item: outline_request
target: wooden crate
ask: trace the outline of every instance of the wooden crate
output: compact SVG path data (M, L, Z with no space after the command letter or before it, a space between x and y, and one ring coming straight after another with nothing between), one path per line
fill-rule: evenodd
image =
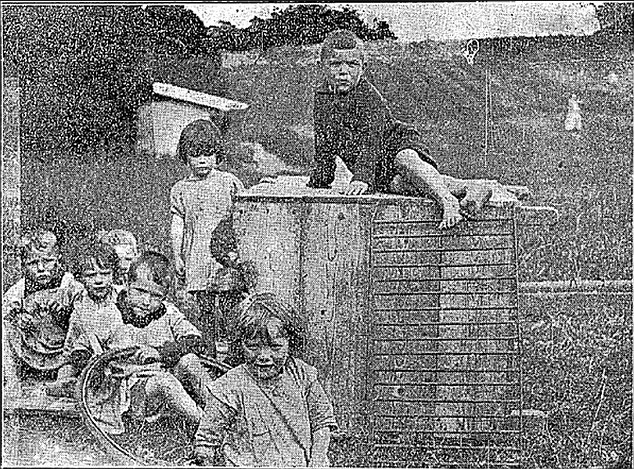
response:
M517 426L504 421L500 426L494 419L473 419L473 416L497 413L504 418L520 408L517 344L517 293L515 243L515 209L517 200L498 196L478 220L466 222L449 231L437 230L441 212L435 203L425 199L381 194L346 198L333 190L306 189L306 178L279 178L275 184L259 184L238 196L235 221L241 258L254 261L259 272L257 291L270 291L299 308L308 325L307 361L319 369L321 380L333 402L340 427L349 434L377 433L390 426L380 415L430 415L429 419L397 430L415 429L438 433L487 432ZM411 367L414 376L396 370ZM479 383L498 383L488 389Z

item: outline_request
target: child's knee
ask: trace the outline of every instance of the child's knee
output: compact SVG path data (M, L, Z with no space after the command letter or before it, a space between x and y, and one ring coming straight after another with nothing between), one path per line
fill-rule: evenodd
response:
M169 373L160 373L149 378L146 384L146 393L150 396L160 395L164 396L172 394L181 390L182 386L176 377Z
M193 353L189 353L182 356L174 367L174 371L184 372L197 371L202 367L202 363L197 355Z
M418 152L412 149L405 149L398 152L394 160L395 168L400 175L407 177L410 173L423 171L427 173L437 174L437 170L429 163L423 160L418 153Z
M62 366L58 369L57 375L57 379L60 380L69 378L76 377L78 373L76 368L71 364L66 364Z

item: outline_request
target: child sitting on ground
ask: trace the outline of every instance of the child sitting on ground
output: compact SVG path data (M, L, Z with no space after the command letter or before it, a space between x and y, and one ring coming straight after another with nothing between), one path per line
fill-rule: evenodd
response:
M85 363L92 354L98 354L108 350L139 349L127 360L113 364L111 378L115 381L104 386L103 407L97 411L97 416L111 433L124 432L123 414L127 412L153 422L163 415L178 415L195 429L199 423L206 400L207 382L210 378L197 355L201 348L201 333L166 299L172 287L173 279L168 259L160 253L147 251L143 253L130 267L128 288L121 292L117 303L122 314L124 324L111 329L105 340L99 340L92 334L82 335L73 354L73 361Z
M337 155L341 158L353 175L345 195L359 195L368 192L387 192L405 194L429 195L442 205L443 214L439 229L450 228L462 220L464 216L471 216L477 213L492 195L492 190L484 183L468 182L440 175L422 140L421 134L412 126L394 119L386 102L374 86L363 76L365 61L364 43L350 31L338 30L328 35L323 43L320 60L327 80L316 90L314 104L315 164L308 187L319 188L329 187L334 181Z
M196 463L203 465L217 465L223 455L226 465L242 467L265 467L330 466L327 454L331 433L336 427L332 406L317 378L317 370L299 359L305 338L301 321L296 311L278 300L273 294L261 293L247 298L239 305L233 338L241 353L243 363L209 384L209 401L195 439Z
M75 276L80 280L84 287L74 298L72 312L70 316L68 331L64 345L65 353L68 357L76 347L76 341L83 335L90 333L103 342L113 327L123 324L122 317L116 303L118 295L122 289L121 285L116 287L113 283L119 272L119 258L112 247L99 243L92 243L83 247L82 253L78 256L74 270ZM78 374L82 371L72 363L67 361L58 371L57 380L47 387L47 394L55 396L63 396L72 397L77 380Z
M207 120L196 120L185 127L181 134L177 150L179 156L183 162L189 166L191 173L188 177L176 183L171 190L171 237L177 275L184 277L186 290L195 297L198 305L198 317L189 318L204 332L204 341L209 355L215 355L216 329L216 315L221 315L216 306L217 292L214 285L216 273L222 267L212 256L210 245L213 233L221 222L230 219L233 199L236 193L243 189L243 185L237 177L230 173L218 170L217 165L222 161L224 154L220 133L215 124Z
M2 303L3 329L3 389L8 392L19 393L21 388L20 381L29 377L41 380L53 379L57 370L63 363L63 346L74 295L82 288L74 279L73 275L63 271L57 237L50 231L38 230L33 233L24 235L21 241L20 254L23 276L17 283L9 288L3 296Z
M99 241L103 244L112 247L115 251L119 259L119 264L118 266L119 274L114 282L117 285L122 285L126 283L129 270L131 264L139 255L137 240L131 232L120 229L115 229L110 231L101 230L98 234Z

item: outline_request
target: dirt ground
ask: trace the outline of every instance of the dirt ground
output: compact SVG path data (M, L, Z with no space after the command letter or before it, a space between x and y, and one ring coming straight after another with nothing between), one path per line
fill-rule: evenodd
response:
M58 419L53 416L30 416L4 415L3 420L3 439L2 466L50 466L63 467L112 466L115 462L101 448L98 442L80 420L70 418Z

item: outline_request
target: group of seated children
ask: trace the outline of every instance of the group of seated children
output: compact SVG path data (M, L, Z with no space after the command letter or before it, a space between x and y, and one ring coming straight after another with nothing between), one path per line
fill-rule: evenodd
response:
M186 317L168 300L174 281L168 259L158 252L139 252L132 234L119 230L103 234L100 241L79 253L72 275L62 271L55 235L43 231L24 239L21 254L24 277L3 296L4 337L3 368L5 391L17 388L24 372L53 380L47 391L54 395L69 394L90 357L110 350L133 350L112 375L115 385L103 388L102 408L95 410L111 432L123 431L122 416L127 412L153 419L166 412L181 416L196 429L196 447L199 462L214 465L222 454L228 464L243 466L267 466L326 465L330 431L335 427L332 407L316 377L316 370L299 359L304 333L294 309L267 294L246 296L246 266L238 261L235 237L230 224L234 196L245 187L231 172L218 170L225 155L221 132L210 120L196 120L183 129L176 153L190 169L190 175L173 186L170 195L171 226L170 231L175 273L199 307ZM308 185L316 189L331 187L339 157L353 175L344 194L354 196L375 192L427 195L438 201L442 210L439 228L448 229L477 212L492 197L489 185L441 176L417 129L394 118L384 98L364 76L366 58L363 42L349 31L334 31L325 39L320 56L325 81L314 93L315 160ZM211 379L199 357L216 356L216 344L229 341L238 365L216 380ZM233 321L226 320L227 310L236 312Z
M70 396L75 390L79 375L93 356L114 350L118 354L109 365L109 372L94 390L98 404L90 409L104 431L116 434L125 431L124 416L154 421L162 417L182 419L195 442L195 462L204 465L223 463L244 466L328 466L327 453L331 431L336 428L332 406L317 378L317 370L300 359L304 338L302 322L296 311L270 294L252 294L238 304L236 321L228 329L237 366L215 381L203 364L205 349L201 332L169 300L174 284L174 276L168 259L158 252L148 251L137 254L135 241L125 245L112 246L106 239L84 246L73 265L73 273L64 272L56 236L46 230L24 237L21 249L23 276L3 297L3 369L5 399L18 398L20 384L30 379L47 382L49 395ZM133 253L129 266L118 254ZM133 240L132 234L126 233L125 241Z

